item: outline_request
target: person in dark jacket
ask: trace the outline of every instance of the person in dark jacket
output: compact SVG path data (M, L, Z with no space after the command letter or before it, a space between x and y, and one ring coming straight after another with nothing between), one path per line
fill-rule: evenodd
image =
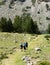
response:
M21 43L20 48L21 49L23 49L23 45Z
M24 50L26 50L26 43L24 43L23 46Z
M25 44L28 49L28 42L25 43Z

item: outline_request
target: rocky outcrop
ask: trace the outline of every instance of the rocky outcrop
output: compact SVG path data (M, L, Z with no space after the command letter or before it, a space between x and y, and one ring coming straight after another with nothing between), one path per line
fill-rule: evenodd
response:
M3 5L0 6L0 19L1 17L11 18L13 20L15 16L15 15L18 15L21 16L23 13L31 13L31 8L29 8L29 7L31 7L32 3L31 0L17 0L17 1L16 0L13 0L13 3L12 3L12 0L6 0L6 3ZM26 10L23 9L26 9ZM26 11L27 10L27 12ZM28 8L27 8L28 7ZM23 11L24 10L24 11Z
M50 24L50 2L43 2L45 1L38 3L38 0L36 0L35 7L31 8L34 9L33 15L32 16L35 21L37 21L38 26L40 31L43 33L48 33L46 31L48 27L48 24Z

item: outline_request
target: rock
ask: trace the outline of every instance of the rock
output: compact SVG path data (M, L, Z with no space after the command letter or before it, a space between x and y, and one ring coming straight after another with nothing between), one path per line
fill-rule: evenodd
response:
M31 61L31 57L25 56L23 56L22 60L24 60L26 62Z
M31 60L31 58L26 56L25 60L26 62Z
M30 61L26 64L29 65L33 65L33 62L30 62Z
M25 2L25 0L24 0L20 0L18 1Z
M37 47L36 49L35 47L35 51L41 51L41 49Z
M23 56L22 60L25 60L25 57L27 56Z

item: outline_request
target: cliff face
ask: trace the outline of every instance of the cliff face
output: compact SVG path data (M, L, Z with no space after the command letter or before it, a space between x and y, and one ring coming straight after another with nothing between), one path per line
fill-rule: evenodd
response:
M3 0L5 2L4 5L0 5L0 19L2 17L11 18L13 20L16 14L17 15L21 16L23 14L30 14L34 21L37 21L38 26L40 31L43 33L45 33L49 23L50 23L50 1L49 3L50 0L36 0L36 1L33 6L32 0ZM1 0L1 1L2 1L2 0Z
M50 2L45 2L43 1L38 4L37 1L37 0L36 1L35 6L35 10L33 7L34 11L33 16L32 16L35 21L37 21L39 29L42 33L45 33L48 27L48 24L50 24Z
M20 16L24 13L30 13L31 8L32 4L31 0L14 0L16 1L13 0L6 0L5 4L0 6L0 19L1 17L5 17L9 18L10 17L12 19L14 19L15 15L19 15ZM11 2L13 1L13 3ZM27 7L28 7L28 8L27 9Z

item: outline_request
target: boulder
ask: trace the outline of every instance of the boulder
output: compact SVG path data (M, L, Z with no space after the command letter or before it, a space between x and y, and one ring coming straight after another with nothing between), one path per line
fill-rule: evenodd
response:
M41 51L41 49L37 47L36 46L35 51Z
M31 57L25 56L23 56L22 60L24 60L26 62L31 61Z
M26 64L29 65L33 65L33 62L30 62L30 61Z

